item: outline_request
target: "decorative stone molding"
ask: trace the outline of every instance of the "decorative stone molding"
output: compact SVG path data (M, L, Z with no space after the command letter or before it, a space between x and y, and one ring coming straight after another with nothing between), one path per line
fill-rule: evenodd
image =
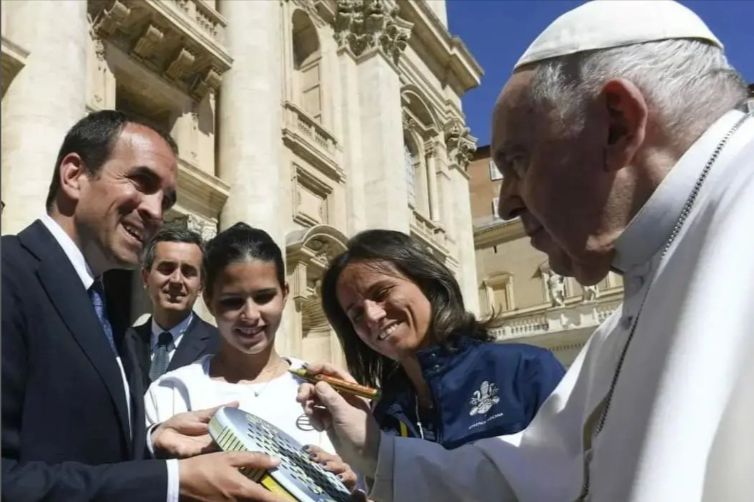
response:
M169 65L165 73L168 77L175 80L179 80L188 74L196 58L187 48L181 48L177 55Z
M184 213L191 213L199 215L210 221L216 222L229 195L230 186L222 180L203 171L189 162L179 158L178 165L178 201L176 206L182 208Z
M449 160L460 168L465 170L473 155L476 150L476 143L477 139L470 134L470 129L459 119L454 117L447 121L444 127L446 145L447 145Z
M355 57L359 57L371 50L380 50L392 63L397 64L400 56L407 46L413 24L401 19L398 15L399 9L395 6L389 5L386 0L338 0L335 24L335 38L339 47L348 49Z
M332 187L318 178L304 167L294 164L292 181L291 185L293 202L293 221L307 227L330 223L330 197L333 191Z
M301 9L308 14L310 18L318 27L322 27L327 24L320 14L315 4L315 0L285 0L290 2Z
M217 235L217 222L200 217L190 213L187 217L186 225L188 229L199 233L205 242L209 241Z
M418 125L415 119L404 110L402 114L402 126L404 130L412 130L417 129Z
M2 36L1 41L2 54L1 58L2 66L2 95L4 95L8 87L14 78L25 65L28 52L14 43Z
M202 77L198 78L192 89L192 93L196 98L200 100L210 92L215 93L220 87L222 80L221 74L214 68L209 68Z
M286 266L289 276L289 282L291 286L291 295L298 309L302 309L308 301L319 298L319 288L322 276L331 259L346 249L347 238L338 229L325 225L318 225L311 228L300 230L289 233L286 238Z
M519 218L507 221L489 216L474 221L474 245L475 249L482 249L487 248L526 236L526 233Z
M155 52L157 48L164 38L164 34L162 30L153 24L147 25L147 27L142 36L138 40L133 48L132 52L140 57L144 59L149 59Z
M424 53L436 63L430 66L442 83L450 86L457 93L461 95L469 89L479 85L483 71L479 63L475 60L462 41L457 37L452 36L445 25L440 21L426 1L421 0L400 0L400 17L413 25L411 36L411 43L420 44Z
M228 21L205 0L106 0L86 2L96 46L95 50L100 59L107 58L111 48L131 55L149 70L163 76L177 89L199 100L219 87L223 73L231 68L233 60L223 44L224 31ZM109 49L106 55L105 46Z
M106 38L114 34L117 29L129 16L131 9L118 0L115 0L109 9L105 9L100 12L94 20L93 25L93 29L96 34L101 37Z

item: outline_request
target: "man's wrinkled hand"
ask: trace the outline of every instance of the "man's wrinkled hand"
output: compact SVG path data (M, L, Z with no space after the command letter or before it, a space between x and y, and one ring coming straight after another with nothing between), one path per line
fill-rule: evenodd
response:
M282 502L282 500L242 474L241 470L271 469L278 465L279 461L261 453L239 452L218 452L179 460L180 494L180 501L242 501L265 502Z
M227 404L211 408L177 414L153 429L151 437L156 458L185 458L216 451L217 447L208 433L208 424L218 409L224 406L238 407L238 402L232 402Z

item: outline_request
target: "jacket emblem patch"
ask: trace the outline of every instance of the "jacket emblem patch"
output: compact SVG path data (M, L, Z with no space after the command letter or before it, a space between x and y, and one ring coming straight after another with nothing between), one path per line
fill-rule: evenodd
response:
M475 390L470 401L472 408L470 412L470 416L487 413L492 407L500 401L500 399L497 395L499 390L495 384L488 381L483 381L479 390Z

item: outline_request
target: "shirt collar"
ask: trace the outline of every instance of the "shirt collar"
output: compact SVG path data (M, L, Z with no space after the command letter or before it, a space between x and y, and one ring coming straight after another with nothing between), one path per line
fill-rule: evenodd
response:
M79 248L70 237L57 222L45 213L40 219L41 221L50 232L61 247L74 268L87 291L95 281L95 277L85 258Z
M151 326L151 344L153 348L157 345L158 339L160 334L166 331L172 335L174 343L177 344L178 341L183 335L190 325L193 318L193 310L185 318L168 331L159 326L154 317L152 315Z
M703 133L680 158L647 201L633 218L616 242L616 252L612 266L623 274L636 266L646 262L656 253L669 237L679 217L685 203L705 165L726 133L744 113L734 110L725 114Z

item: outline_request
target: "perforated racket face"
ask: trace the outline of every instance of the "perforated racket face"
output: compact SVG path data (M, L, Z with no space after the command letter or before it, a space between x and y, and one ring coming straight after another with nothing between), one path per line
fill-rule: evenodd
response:
M280 459L280 463L276 469L270 471L270 475L300 501L327 502L347 502L350 498L349 491L337 477L312 461L296 440L277 427L256 416L237 409L225 407L219 410L210 422L209 430L212 437L224 451L258 451ZM261 472L246 472L253 479L259 479Z

